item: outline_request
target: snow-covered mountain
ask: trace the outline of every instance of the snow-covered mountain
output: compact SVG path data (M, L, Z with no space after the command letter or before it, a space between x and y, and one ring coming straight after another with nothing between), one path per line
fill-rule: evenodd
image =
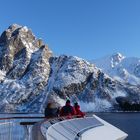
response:
M82 109L86 111L108 111L111 109L116 109L116 105L118 105L115 99L119 96L124 96L132 97L132 102L134 97L138 103L139 102L140 90L139 86L134 86L127 84L123 84L119 81L113 79L103 72L93 64L75 56L68 56L64 55L55 57L50 49L45 45L41 39L37 39L34 35L31 30L24 26L13 24L6 30L2 34L0 38L0 112L42 112L48 101L54 101L58 105L63 105L68 97L74 102L77 101L80 103ZM115 68L124 58L119 58L118 61L115 57L113 58L119 62L113 61L112 63Z
M40 93L44 88L47 83L48 77L49 77L50 69L49 59L52 55L52 53L49 49L43 42L41 39L37 39L33 34L30 29L24 26L24 27L20 26L16 24L12 24L7 30L3 32L0 38L0 83L1 81L0 88L0 110L2 111L13 110L18 110L25 109L21 107L23 107L32 106L32 102L33 103L39 98L41 98Z
M140 81L140 58L132 57L125 57L121 54L119 53L118 53L105 57L104 57L100 59L91 61L96 65L96 66L102 69L102 71L106 73L113 78L114 78L122 82L128 83L134 85L139 85Z

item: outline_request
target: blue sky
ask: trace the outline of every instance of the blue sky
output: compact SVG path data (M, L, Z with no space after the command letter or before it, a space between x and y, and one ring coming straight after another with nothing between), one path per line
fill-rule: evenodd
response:
M71 55L75 55L84 58L88 60L99 58L103 56L117 52L120 52L126 56L133 56L140 57L140 0L0 0L0 32L6 29L10 24L15 23L28 26L33 31L36 36L43 39L46 44L48 44L50 49L57 55L64 54Z

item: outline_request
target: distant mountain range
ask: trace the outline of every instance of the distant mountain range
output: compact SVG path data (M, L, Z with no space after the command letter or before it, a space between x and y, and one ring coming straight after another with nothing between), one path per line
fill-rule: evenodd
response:
M91 61L98 67L101 68L103 72L104 72L113 78L122 82L128 83L134 85L139 85L140 83L140 58L132 57L126 57L119 53L117 53L115 54L101 58L101 59Z
M81 58L75 56L71 56L63 55L56 57L54 56L52 51L45 45L41 39L36 38L32 31L25 26L21 26L16 24L13 24L7 29L3 32L0 38L0 112L43 112L47 102L54 102L58 106L64 105L66 99L69 98L73 102L77 101L80 103L82 110L87 111L109 111L121 109L116 99L119 96L127 98L131 102L140 103L140 87L138 86L139 76L139 62L137 58L126 59L126 58L119 54L113 55L99 61L93 61L96 65L93 64Z

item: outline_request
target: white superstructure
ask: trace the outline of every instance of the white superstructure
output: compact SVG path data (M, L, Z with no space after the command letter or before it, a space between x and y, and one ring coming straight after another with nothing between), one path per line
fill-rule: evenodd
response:
M58 121L54 122L55 123L48 127L47 127L46 131L43 132L47 140L123 140L129 135L114 126L108 123L95 115L91 116L93 117L78 118L70 119L62 121ZM48 125L48 123L45 124Z

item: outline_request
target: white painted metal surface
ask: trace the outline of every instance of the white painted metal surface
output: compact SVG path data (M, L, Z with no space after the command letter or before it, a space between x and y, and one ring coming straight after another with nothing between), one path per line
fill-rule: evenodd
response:
M46 134L47 140L72 140L79 139L79 138L83 132L91 128L96 127L104 124L102 124L102 123L95 118L93 117L88 117L84 118L79 118L71 119L59 122L49 127Z
M123 140L129 135L127 134L114 126L103 120L95 115L93 115L93 116L105 125L99 127L95 127L95 128L89 130L82 134L81 140Z
M95 115L92 116L94 117L81 118L77 118L63 121L55 123L55 124L51 126L47 129L46 136L47 140L84 140L120 140L124 140L128 135L119 129L108 123Z

